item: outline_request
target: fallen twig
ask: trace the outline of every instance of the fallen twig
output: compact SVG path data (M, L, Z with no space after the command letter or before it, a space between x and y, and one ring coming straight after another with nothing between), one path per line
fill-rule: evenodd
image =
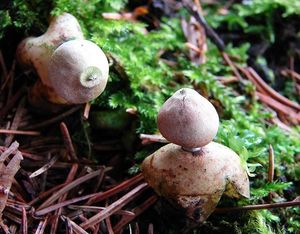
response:
M68 220L71 225L72 225L73 229L76 234L88 234L88 232L87 232L74 222L67 217L62 215L61 218L63 221Z
M273 181L274 177L274 151L272 145L269 145L269 164L268 177L268 181L271 182Z
M37 131L23 131L19 130L5 129L0 129L0 134L6 134L21 135L35 136L39 136L41 133Z
M231 60L227 53L223 52L222 53L221 52L222 56L227 64L229 65L232 70L234 74L238 79L239 80L241 81L242 79L242 77L237 69L235 65Z
M133 220L137 217L142 213L156 202L158 198L157 195L152 195L151 197L147 199L140 205L132 210L133 213L134 211L135 216L129 217L124 216L114 227L113 230L116 232L114 233L119 233L123 228L124 226Z
M60 215L61 215L62 211L61 207L56 211L55 216L55 218L53 222L51 227L50 234L56 234L57 229ZM71 183L75 178L76 174L78 170L78 164L73 164L71 169L65 182L65 184ZM68 192L67 192L59 198L58 203L60 203L64 202L68 195Z
M81 106L76 106L63 113L45 121L32 125L26 126L21 129L25 130L38 129L44 127L45 127L54 123L56 123L62 120L68 116L71 115L83 107ZM1 113L0 115L1 117Z
M167 143L168 143L170 142L163 137L164 136L158 135L144 134L140 134L140 139L142 139L142 144L145 144L151 142Z
M83 115L83 119L86 120L89 118L90 108L91 110L91 105L88 101L85 105Z
M43 173L49 169L59 158L59 155L54 156L53 159L52 157L48 163L47 163L41 168L32 173L29 177L30 178L36 177L37 176Z
M27 234L28 232L27 216L27 214L25 209L23 206L22 211L22 225L21 223L22 229L22 234Z
M230 84L233 83L240 81L239 80L237 77L233 76L231 77L217 77L218 80L224 85Z
M137 196L141 193L148 187L147 183L142 183L132 190L107 207L106 209L93 216L86 221L84 222L80 225L83 229L87 229L102 221L103 220L113 214L135 198Z
M290 107L286 106L280 102L277 101L270 97L259 92L256 92L257 96L261 101L269 106L278 112L279 112L283 113L288 116L294 121L291 122L296 123L294 122L299 123L300 121L300 115L298 114L294 111Z
M294 110L300 111L300 105L294 102L283 96L270 87L267 83L265 83L261 77L257 74L255 70L250 67L249 69L248 67L249 72L253 75L253 77L262 89L264 89L271 97L280 102L291 108L296 109Z
M123 182L109 190L104 192L98 192L93 198L89 199L86 205L90 205L103 200L126 189L127 189L143 180L143 177L141 173L134 177Z
M71 158L72 161L77 162L78 160L78 158L75 152L75 150L67 127L65 123L63 121L60 125L61 132L63 136L64 144L65 142L65 147L67 148L68 154Z
M205 19L199 10L197 6L192 5L189 1L184 1L184 5L185 7L195 18L204 28L208 37L214 42L220 51L224 51L225 49L225 45L223 41L216 33L207 23Z
M43 220L41 220L36 230L35 234L43 234L45 229L48 222L49 216L45 216L47 217Z
M99 175L99 170L97 170L79 178L68 184L63 187L49 198L36 210L38 211L47 207L57 200L61 196L67 192L75 187L79 186L80 184L85 182Z
M293 78L299 82L300 82L300 74L294 71L294 70L289 69L285 69L281 71L281 74L284 76L288 76L289 78L289 76Z
M216 208L214 212L215 213L219 214L220 213L225 213L237 211L256 210L265 209L282 208L294 206L300 206L300 201L296 200L293 201L268 204L250 205L246 206L234 207L220 208Z
M37 210L35 213L36 216L41 216L53 211L54 211L62 207L68 206L68 205L79 202L80 201L86 200L94 196L94 194L90 194L80 197L71 199L54 205L50 206L46 208Z
M84 211L99 213L97 212L102 211L106 209L106 207L92 206L86 206L82 205L84 206L76 205L69 205L68 208L71 209L85 210ZM116 214L126 216L135 216L135 213L131 212L132 211L122 210L118 210L116 213Z

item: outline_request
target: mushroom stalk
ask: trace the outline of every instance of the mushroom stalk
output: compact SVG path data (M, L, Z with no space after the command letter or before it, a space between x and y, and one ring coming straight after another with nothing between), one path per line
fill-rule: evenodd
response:
M189 152L193 154L199 154L200 153L202 148L201 147L189 148L182 147L182 151L183 149L184 151Z

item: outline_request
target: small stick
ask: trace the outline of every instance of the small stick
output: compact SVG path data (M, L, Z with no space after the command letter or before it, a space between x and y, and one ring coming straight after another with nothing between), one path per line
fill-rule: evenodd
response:
M102 171L100 167L100 172L98 177L97 180L97 181L93 189L93 192L96 193L100 187L103 181L105 174L105 167L102 167Z
M18 227L16 226L18 225L12 224L11 224L9 228L9 230L10 234L17 234Z
M164 136L158 135L144 134L140 134L140 139L142 139L142 142L143 144L149 142L155 142L164 143L168 143L170 142L163 137Z
M204 28L208 37L213 41L221 52L223 52L225 49L225 45L223 41L217 34L207 23L205 19L199 10L190 5L188 1L187 0L184 4L186 9L187 9Z
M85 105L83 114L83 118L84 120L88 120L91 107L91 105L88 101Z
M22 98L22 99L17 107L14 118L10 127L11 130L17 130L18 127L21 121L24 111L25 111L24 107L25 103L25 98ZM7 146L11 144L14 138L14 135L10 134L11 135L7 135L5 139L4 145Z
M4 162L9 155L10 155L18 149L19 145L19 143L15 141L16 142L13 142L7 149L5 146L5 151L1 154L0 159L0 163L4 163ZM0 165L1 168L3 166L1 165Z
M83 210L85 211L99 213L97 212L102 211L106 209L106 207L90 206L71 205L67 207L70 209L76 209ZM134 213L130 211L124 210L120 210L116 212L116 214L126 216L130 216L135 217L135 213Z
M7 201L7 206L15 206L13 207L22 209L24 207L26 210L30 210L32 207L26 203L24 202L26 201L20 201L9 199Z
M57 161L52 167L52 168L59 169L65 169L72 166L74 164L70 163ZM45 164L40 161L36 161L38 162L27 162L26 166L29 168L41 167ZM101 169L101 167L93 164L89 162L81 162L82 167L83 166L87 166L90 167L94 169ZM105 167L105 172L109 171L113 168L111 167Z
M28 203L28 205L30 205L31 206L45 198L51 194L52 194L60 189L66 185L65 183L58 185L46 191L39 194L38 196Z
M65 220L66 226L66 230L67 234L73 234L73 227L71 223L69 218L66 218Z
M219 77L218 80L224 85L230 84L233 83L240 81L239 80L237 77L233 76L231 77Z
M195 18L203 27L204 28L207 35L215 44L221 53L223 58L225 61L231 68L235 76L241 81L242 77L239 72L236 68L234 64L231 60L227 53L225 53L225 44L224 42L218 35L207 23L204 17L203 16L202 9L199 1L195 0L196 8L192 6L187 2L184 3L185 7Z
M109 217L108 216L105 220L106 226L108 233L109 234L114 234L114 233L111 222Z
M240 66L237 66L238 69L245 75L247 79L253 83L256 88L256 90L262 93L263 94L267 95L267 92L263 89L262 88L253 77L253 75L248 71L249 70Z
M253 76L253 77L257 82L265 91L269 93L269 95L278 101L288 106L297 110L298 111L300 111L300 105L294 102L283 96L270 87L256 72L255 70L250 67L248 70Z
M46 208L37 210L35 213L36 216L41 216L58 209L80 201L86 200L94 196L96 194L88 194L90 195L80 196L82 197L73 198L69 200L67 200L63 202L50 206Z
M194 2L196 6L198 11L203 15L203 10L201 4L199 0L194 0Z
M106 227L108 232L108 234L114 234L113 228L111 222L110 217L107 217L105 220ZM107 203L106 201L105 208L107 208Z
M48 172L49 171L45 170L41 178L41 186L40 191L43 192L45 191L46 186L47 182ZM51 153L50 151L48 152L46 157L47 161L51 161L52 155L51 157ZM30 179L30 174L29 177Z
M137 109L135 108L127 108L126 111L126 113L128 113L132 115L135 115L136 117L137 113Z
M93 233L94 234L98 234L100 229L100 224L99 224L95 225L95 227Z
M37 176L45 172L46 171L58 160L60 156L59 155L55 155L57 156L52 157L49 162L44 165L44 166L32 173L29 177L30 178L36 177Z
M225 213L237 211L257 210L266 209L281 208L297 206L300 206L300 201L296 200L297 201L279 202L281 203L266 204L252 205L236 207L220 208L216 208L214 212L215 213L219 214L221 213Z
M140 230L138 222L135 222L134 234L140 234Z
M189 42L186 42L185 45L190 49L199 54L203 53L202 52L198 47Z
M32 125L25 127L23 127L24 130L37 129L48 126L52 124L60 121L64 119L70 115L71 115L80 109L81 109L81 106L76 106L59 115L45 121L37 124ZM1 117L1 113L0 115Z
M258 92L256 92L257 95L260 100L272 108L279 112L281 112L285 114L298 122L300 121L300 115L295 112L294 110L287 106L266 95L262 94Z
M45 216L47 217L43 220L41 221L40 222L35 233L36 234L43 234L45 229L48 222L49 216Z
M5 207L5 211L8 210L10 210L15 213L18 214L22 215L23 210L24 208L26 212L26 209L27 208L27 210L31 210L29 209L27 207L23 206L19 205L9 204L7 203Z
M9 219L13 221L13 222L18 224L21 225L22 221L21 219L14 214L8 211L5 211L5 213L3 213L3 217L4 216ZM3 225L5 226L7 226L2 223L4 222L0 222L1 229L2 227L3 229Z
M22 135L37 136L41 135L41 133L37 131L23 131L19 130L5 129L0 129L0 134L7 134Z
M23 206L22 211L22 225L21 223L22 229L22 234L27 234L28 232L27 218L27 214L25 209Z
M78 216L78 218L81 219L79 220L83 222L87 220L88 219L84 216L82 210L80 215L79 213ZM71 216L70 219L72 219Z
M63 215L62 214L61 218L64 222L66 219L69 219L70 224L72 225L73 229L76 234L88 234L88 232L87 232L74 222L67 217Z
M154 234L154 228L152 223L150 223L148 227L148 234Z
M147 188L148 188L148 184L146 183L142 183L132 190L110 205L104 210L93 216L86 221L84 222L80 225L83 229L87 229L102 221L103 220L113 214L118 210L120 209L139 195Z
M274 151L272 146L270 143L269 148L269 165L268 176L268 180L269 182L273 182L274 176ZM272 193L270 192L268 197L271 202L272 199Z
M137 217L142 213L156 202L158 198L157 195L152 195L151 197L146 200L140 205L132 210L135 214L135 216L133 217L123 217L114 227L115 234L116 233L120 233L124 226L129 223Z
M276 124L277 126L283 130L288 133L291 133L293 131L292 128L291 128L287 125L280 121L278 118L274 117L270 119L270 121L272 124ZM299 134L298 134L297 135L299 138L300 136Z
M20 151L24 157L37 161L40 161L44 159L44 157L42 156L33 154L20 150ZM8 147L0 146L0 150L6 150L7 148Z
M230 0L226 2L223 7L222 7L218 9L218 13L226 15L228 11L228 10L234 2L234 0Z
M64 139L65 146L71 158L71 160L77 162L78 160L78 158L75 152L74 146L67 127L65 123L63 122L61 122L60 126L61 132L63 136L63 141Z
M50 205L57 200L64 194L70 190L91 179L99 175L99 170L97 170L79 178L68 184L63 187L49 198L36 210L38 211L45 208ZM95 195L96 194L92 195L95 196Z
M125 181L116 186L109 190L104 192L98 192L96 196L90 199L86 204L86 205L90 205L97 202L101 201L126 189L127 189L143 180L143 177L141 173L132 178Z
M221 52L222 56L227 64L228 65L230 66L234 74L240 81L243 80L242 77L234 64L231 60L227 53L223 52L222 53Z
M55 216L55 218L53 222L51 227L50 234L54 234L57 233L57 229L60 215L61 215L62 209L60 208L56 211ZM73 164L71 169L65 182L66 184L71 183L74 179L76 175L78 168L78 164ZM60 197L58 201L59 203L64 202L68 195L68 192L67 192L62 196Z
M288 69L284 69L286 70L282 70L281 73L282 75L286 76L290 76L294 78L295 79L300 82L300 74L294 71L295 70Z
M87 157L90 161L92 153L92 148L91 144L92 144L90 140L89 134L85 126L84 127L84 122L85 122L82 116L81 118L80 118L83 131L85 139L86 139L86 143L88 148Z
M274 176L274 151L272 146L270 143L269 148L269 164L268 179L269 182L273 182Z

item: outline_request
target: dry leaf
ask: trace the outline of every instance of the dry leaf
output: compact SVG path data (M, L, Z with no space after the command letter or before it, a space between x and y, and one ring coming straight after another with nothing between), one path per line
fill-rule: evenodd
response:
M15 175L20 168L20 162L23 158L21 152L17 150L19 145L17 142L13 142L10 147L1 154L0 159L0 225L6 233L7 228L2 219L2 213L5 207L12 184ZM7 160L9 156L14 153L15 153L11 160ZM5 162L10 161L7 163Z
M189 49L189 54L191 61L198 65L202 64L206 62L206 58L205 54L207 50L206 37L205 29L203 28L201 24L197 22L195 18L192 15L189 22L188 22L184 19L182 19L181 23L184 34L187 40L186 44Z

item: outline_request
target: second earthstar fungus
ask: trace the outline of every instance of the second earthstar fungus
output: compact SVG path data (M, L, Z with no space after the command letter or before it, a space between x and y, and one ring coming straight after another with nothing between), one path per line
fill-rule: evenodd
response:
M46 104L58 104L60 105L85 103L94 99L100 95L105 88L107 82L109 69L107 58L101 49L93 42L85 40L79 24L76 18L72 15L68 13L64 13L56 17L52 18L48 30L42 35L38 37L29 37L24 39L19 45L17 51L17 60L25 67L34 68L39 77L29 94L29 100L34 107L42 107Z
M204 222L214 210L218 203L223 193L227 196L237 198L250 196L248 175L242 166L238 155L233 151L227 147L212 141L217 132L219 121L217 113L213 106L195 90L184 88L176 92L165 102L158 115L158 126L163 136L167 138L171 143L159 149L144 160L141 168L145 179L151 187L155 190L157 194L165 198L176 207L183 208L189 218L199 223Z

